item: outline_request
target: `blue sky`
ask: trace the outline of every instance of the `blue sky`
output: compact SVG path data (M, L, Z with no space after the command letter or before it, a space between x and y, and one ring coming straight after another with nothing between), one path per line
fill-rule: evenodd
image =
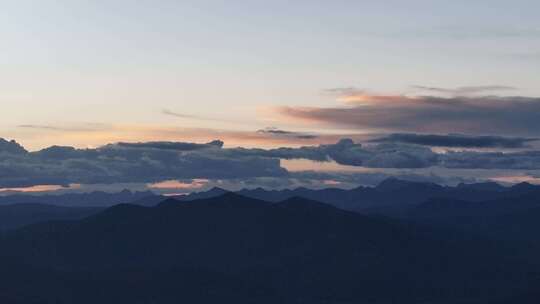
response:
M92 148L115 142L177 141L202 143L217 139L225 141L225 147L270 147L333 144L345 136L362 142L385 133L458 133L473 136L515 136L518 141L540 136L540 126L535 116L540 107L540 26L538 1L150 1L77 1L20 0L4 2L0 15L0 66L2 118L0 122L0 138L15 139L32 152L53 145Z
M536 1L295 1L158 1L12 1L5 4L0 14L0 32L3 41L0 76L3 84L0 99L3 105L2 136L24 140L31 148L47 147L47 139L35 140L17 125L38 125L81 129L80 123L153 126L164 124L179 128L208 127L207 121L173 119L162 114L163 110L217 119L212 125L219 129L254 130L270 126L305 128L301 125L280 120L267 113L266 109L278 106L334 106L336 99L320 92L329 88L353 86L380 94L408 94L417 92L410 87L416 85L453 88L463 86L504 85L517 88L513 95L538 96L540 92L538 85L540 61L540 22L537 17L540 4ZM114 136L135 139L135 134ZM98 144L99 139L91 139L93 145Z

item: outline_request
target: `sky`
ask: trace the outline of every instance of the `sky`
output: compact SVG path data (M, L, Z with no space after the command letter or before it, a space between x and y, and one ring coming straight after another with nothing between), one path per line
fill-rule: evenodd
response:
M273 150L282 147L337 145L340 139L347 138L376 150L377 146L400 145L397 150L428 148L442 155L450 150L474 150L460 156L468 163L480 153L533 153L540 147L534 139L540 136L540 26L538 1L280 1L145 1L20 0L2 2L0 13L0 103L1 107L0 138L15 140L27 150L33 163L39 150L55 145L94 149L120 142L192 142L201 144L221 139L228 154L236 148ZM378 175L379 179L391 174L433 176L452 181L490 178L505 181L536 180L538 167L525 165L508 167L482 164L454 165L458 161L432 162L423 158L423 168L394 162L392 166L366 165L366 160L341 162L331 157L324 161L302 158L289 159L272 155L263 159L282 161L288 173L316 171ZM185 179L198 185L204 179L245 186L246 176L239 174L234 181L210 174L206 177L172 173L161 176L172 180ZM28 180L18 183L0 178L0 188L39 186ZM164 181L113 179L105 175L110 181L104 184L132 182L145 186ZM95 184L94 177L63 180L60 184ZM253 174L248 178L278 179L267 174ZM425 134L443 136L453 134L452 138L420 137ZM297 186L281 179L277 186ZM33 168L28 174L45 181ZM536 156L527 155L527 164L537 161ZM14 170L5 158L4 171ZM57 169L73 159L62 159ZM348 179L347 186L355 185L358 180ZM321 183L335 184L332 177Z

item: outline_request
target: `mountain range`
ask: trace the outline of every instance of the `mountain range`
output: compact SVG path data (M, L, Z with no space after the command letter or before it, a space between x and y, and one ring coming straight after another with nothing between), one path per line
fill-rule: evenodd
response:
M442 209L463 206L482 206L482 204L464 204L468 202L484 202L499 201L499 207L491 207L478 211L482 216L510 206L506 201L523 198L533 204L540 199L540 186L524 183L518 184L511 187L505 187L493 182L470 184L460 184L454 187L437 185L433 183L415 182L389 178L375 187L358 187L350 190L331 188L318 190L303 188L279 190L245 189L235 192L240 195L269 202L279 202L295 197L300 197L329 204L338 208L365 214L374 214L402 218L427 218L422 213L439 205L441 217L449 217L452 211ZM115 193L102 192L78 193L71 193L59 195L27 195L23 194L0 196L0 219L9 217L9 221L1 221L0 229L15 228L28 224L51 219L70 219L71 215L86 214L119 204L126 203L143 206L154 206L170 197L155 194L149 191L139 192L123 191ZM186 195L173 196L175 200L188 201L216 197L230 192L220 188L213 188L207 191L196 192ZM515 205L517 209L525 209L526 205ZM83 208L69 211L72 207ZM471 208L462 212L471 212ZM11 212L15 207L18 212Z
M141 191L133 192L128 190L124 190L119 192L108 192L98 191L79 193L51 194L41 195L21 194L23 193L0 196L0 206L4 205L23 204L35 204L52 205L70 207L109 207L117 204L126 203L130 203L147 197L155 196L155 194L149 191Z
M536 233L540 230L540 187L524 183L506 188L495 183L463 184L453 187L389 179L374 187L359 187L351 190L333 189L314 190L302 188L293 190L271 191L261 189L243 190L234 193L218 188L182 196L166 197L147 192L98 193L39 196L4 196L0 208L0 268L0 302L5 303L216 303L422 303L429 304L538 303L540 283L540 241ZM134 199L128 204L121 200Z
M382 212L388 208L392 209L399 206L406 207L423 203L431 199L448 199L468 201L483 201L516 197L533 193L540 194L540 186L523 182L510 187L505 187L493 182L489 182L469 184L460 184L454 187L450 186L444 186L433 183L406 181L394 178L389 178L374 187L360 186L349 190L336 188L314 189L302 188L278 190L268 190L261 188L239 190L237 194L270 202L278 202L294 197L301 197L326 203L342 209L364 213ZM150 191L134 192L127 190L114 193L97 191L86 193L71 193L55 195L32 195L20 194L0 196L0 206L27 203L73 207L108 207L123 203L127 203L145 206L153 206L166 199L169 196L158 195ZM174 196L175 199L185 201L215 197L230 191L217 187L206 191L194 192L190 194Z
M217 301L229 303L487 303L481 301L501 299L530 292L530 286L538 286L538 267L498 243L442 229L424 227L413 223L384 217L363 215L302 198L291 198L276 204L230 193L216 197L185 202L169 198L154 207L120 204L81 220L45 222L4 233L0 241L0 258L6 269L17 269L16 275L6 271L0 275L0 283L4 286L0 299L6 303L179 303L213 303Z

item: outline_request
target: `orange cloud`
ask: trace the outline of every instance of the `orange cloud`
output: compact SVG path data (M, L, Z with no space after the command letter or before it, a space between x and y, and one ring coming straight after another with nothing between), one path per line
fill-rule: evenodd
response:
M148 184L148 187L152 189L166 190L170 190L174 189L176 190L197 189L203 187L209 183L209 179L194 179L189 182L187 182L176 180L169 180L152 184Z
M59 185L38 185L26 187L3 188L0 188L0 193L5 192L31 193L49 192L68 189L74 189L79 188L82 186L78 184L72 184L67 187Z
M507 175L505 176L501 176L490 178L490 180L503 183L514 184L518 183L525 182L533 184L540 184L540 178L535 177L527 175Z
M382 103L395 103L397 102L402 103L418 99L414 97L410 97L403 95L378 95L360 94L357 95L346 95L338 98L338 100L352 105L356 105Z

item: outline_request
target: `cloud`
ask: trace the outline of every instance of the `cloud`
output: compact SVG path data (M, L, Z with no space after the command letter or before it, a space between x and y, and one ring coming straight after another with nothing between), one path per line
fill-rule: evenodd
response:
M364 131L433 133L491 134L521 136L540 136L540 120L537 115L540 111L540 98L526 97L454 97L446 98L431 96L391 96L361 95L351 97L350 106L336 107L282 107L277 109L278 113L288 118L295 118L303 121L317 123L336 128L353 128Z
M361 95L366 93L366 91L365 90L354 87L339 87L337 88L333 88L325 89L324 88L323 93L333 95L343 96L354 95Z
M222 148L224 144L223 141L217 140L204 144L191 143L177 142L166 142L162 141L158 142L133 143L129 143L121 142L114 145L125 148L141 148L156 149L169 150L186 151L190 151L202 149L215 148Z
M515 152L450 151L443 153L438 153L425 146L400 142L356 143L349 139L342 139L338 143L294 148L257 149L253 148L223 148L221 140L202 144L175 142L160 142L111 144L95 149L78 149L67 146L54 146L35 152L27 152L19 145L12 141L0 140L0 188L15 188L42 185L98 184L137 183L153 184L165 181L178 180L265 180L274 182L298 177L296 172L290 172L281 166L281 160L302 159L323 162L333 161L342 165L381 169L427 169L432 168L467 169L540 170L540 152L534 150ZM328 178L320 182L331 182L340 180Z
M176 143L156 143L125 145L109 145L94 149L76 149L72 147L53 146L39 151L24 154L16 153L3 153L0 157L0 188L23 187L37 185L97 184L118 183L152 183L166 180L181 179L210 179L247 178L251 177L272 176L276 177L286 175L287 171L281 167L279 159L255 155L242 155L225 152L221 147L221 142L217 141L206 144Z
M0 195L9 195L25 193L25 194L30 193L43 193L58 192L62 190L71 190L73 189L69 187L65 187L58 185L37 185L35 186L15 188L0 188ZM73 187L74 188L77 186Z
M425 168L437 164L438 158L438 154L433 152L431 149L419 146L389 143L385 143L376 145L364 146L354 143L350 140L344 139L334 145L322 146L330 158L340 164L345 165L360 166L372 168Z
M7 153L20 154L24 154L28 152L27 150L15 141L14 140L8 141L2 138L0 138L0 153L4 152Z
M65 128L61 128L52 126L44 125L39 125L23 124L25 125L21 125L17 126L20 128L35 129L55 130L58 131L62 131L66 130Z
M87 123L77 126L66 126L44 125L28 124L18 125L17 128L31 129L51 131L74 132L90 132L107 130L111 128L111 126L105 124L95 123Z
M257 133L262 134L273 136L282 137L290 137L298 139L314 139L318 138L318 135L305 133L289 131L282 130L274 127L267 127L269 128L262 129L257 131Z
M194 119L202 119L201 117L193 115L185 114L180 113L172 111L167 109L163 109L162 112L162 114L179 118Z
M206 179L194 179L192 180L169 180L155 183L147 184L148 188L152 189L163 190L174 190L178 191L198 189L205 187L210 181Z
M370 140L370 142L375 142L379 143L386 142L395 142L440 147L451 147L474 148L523 148L528 147L526 143L537 140L532 138L512 137L488 136L473 136L457 134L442 135L426 134L402 133L396 133Z
M459 96L475 94L498 91L506 91L517 90L517 88L509 86L495 85L486 85L484 86L465 86L454 88L429 87L427 86L411 86L414 88L435 93L440 93L449 94Z
M216 121L234 123L238 123L237 121L224 119L219 118L202 116L187 114L177 112L166 109L162 109L162 114L178 118L195 120L210 121Z
M322 162L333 161L341 165L356 166L369 168L402 169L415 169L435 167L454 169L491 169L514 170L535 170L540 169L540 151L507 152L453 151L442 153L436 153L428 147L412 144L389 142L374 144L367 144L355 143L349 139L343 139L335 144L291 148L282 148L265 150L261 149L246 149L240 148L224 150L230 157L239 156L255 156L285 159L304 159Z
M440 166L447 168L474 169L507 169L536 170L540 169L540 151L529 151L508 153L498 152L480 152L468 151L454 152L450 151L440 155Z
M337 100L344 102L348 104L363 103L376 101L387 102L394 101L398 100L404 96L395 95L376 95L372 94L367 90L354 87L342 87L338 88L332 88L323 90L323 93L328 94L337 98Z
M342 139L338 143L325 145L313 146L307 146L296 148L281 148L265 150L263 149L246 149L242 148L228 149L227 153L232 155L253 156L258 156L282 159L304 159L323 162L332 160L342 165L369 167L372 168L423 168L432 166L436 164L438 155L428 148L416 145L408 145L387 143L375 145L364 145L355 143L350 139Z
M455 96L464 96L494 92L507 91L513 91L518 90L518 88L504 85L493 85L471 86L464 86L453 88L436 87L419 85L413 85L412 88L435 94L441 94ZM332 88L323 90L323 93L329 95L336 96L341 100L349 101L357 99L393 99L397 97L401 97L403 96L383 95L377 95L371 94L368 90L355 87L340 87L336 88Z
M112 125L110 129L93 132L65 132L54 130L40 129L39 134L32 129L21 132L19 138L23 140L30 150L37 150L55 144L67 145L74 144L78 147L99 147L113 142L118 143L134 143L141 142L147 145L152 142L174 142L179 140L187 142L196 142L200 143L212 141L217 138L226 142L228 146L247 146L270 147L293 146L310 144L334 143L343 137L352 138L358 141L362 141L373 136L368 134L341 133L325 134L314 132L301 132L287 131L291 134L281 134L251 130L210 129L206 128L187 128L175 126L159 125Z

